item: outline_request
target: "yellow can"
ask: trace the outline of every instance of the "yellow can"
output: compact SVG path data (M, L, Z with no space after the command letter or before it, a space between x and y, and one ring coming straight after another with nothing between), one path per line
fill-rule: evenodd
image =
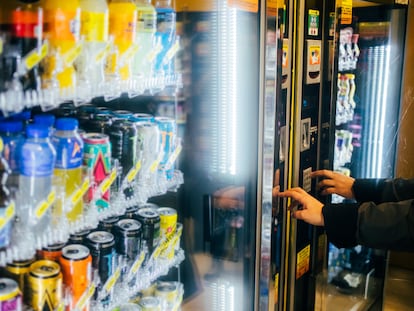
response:
M62 296L62 276L59 264L50 260L40 260L33 263L30 267L30 271L27 276L28 296L28 301L30 305L35 311L50 310L55 310L60 304Z
M161 236L165 237L169 237L174 234L176 230L177 220L177 212L175 209L168 207L159 207L158 210L160 217L160 230Z

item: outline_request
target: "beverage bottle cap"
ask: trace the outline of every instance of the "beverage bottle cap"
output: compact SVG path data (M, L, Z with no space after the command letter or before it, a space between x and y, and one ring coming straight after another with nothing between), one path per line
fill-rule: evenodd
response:
M78 128L78 120L74 118L57 118L55 126L56 130L67 131L72 131Z
M49 128L43 125L39 124L35 123L37 124L28 124L26 128L26 134L27 138L47 138L49 135Z
M33 117L34 123L44 125L42 126L49 127L53 127L53 126L55 122L55 116L52 114L38 114Z
M23 124L21 121L15 120L8 120L10 121L6 121L0 122L0 132L5 133L18 133L23 131Z

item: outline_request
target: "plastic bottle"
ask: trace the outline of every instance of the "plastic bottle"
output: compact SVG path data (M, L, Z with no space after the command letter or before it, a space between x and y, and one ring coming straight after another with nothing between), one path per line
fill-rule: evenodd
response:
M113 0L109 2L109 32L110 36L113 36L114 49L108 58L106 69L106 73L112 78L117 76L121 78L121 80L128 80L131 76L131 68L132 60L134 55L128 55L131 50L134 46L136 35L137 8L133 0Z
M45 36L50 45L50 50L45 63L45 71L44 75L48 82L48 87L57 81L61 90L61 94L73 95L74 89L76 85L76 74L74 66L74 62L79 55L81 50L79 45L80 35L80 19L81 13L79 0L61 1L63 0L44 0L45 26Z
M171 0L157 0L155 3L155 8L157 12L157 27L156 36L160 41L162 46L162 50L157 55L155 63L155 72L167 75L172 73L173 70L172 65L172 61L168 61L166 58L168 52L172 47L175 42L176 38L176 13L171 5Z
M44 113L42 114L38 114L33 117L33 121L34 123L42 125L48 128L49 130L49 135L50 137L53 135L55 120L56 119L54 115L49 113Z
M150 0L137 0L135 1L137 8L137 25L136 42L138 46L138 50L134 58L133 67L133 75L145 78L149 78L153 76L154 70L154 61L156 54L155 36L157 19L157 13Z
M11 89L11 84L19 80L23 90L40 90L41 84L38 67L38 63L26 62L24 60L27 55L37 49L39 51L43 41L43 11L40 5L40 1L33 0L31 1L28 0L22 1L10 1L13 5L8 17L5 17L6 28L10 38L4 52L4 68L8 82L5 88ZM9 7L5 9L10 10L10 2Z
M51 211L52 183L53 169L55 165L56 155L55 151L50 141L48 128L38 124L30 124L26 126L26 139L19 149L19 166L20 170L19 185L19 190L17 215L22 223L30 227L35 236L40 234L48 228L51 218Z
M81 37L83 41L83 46L82 51L76 62L77 75L79 83L89 83L93 95L98 93L104 81L104 64L108 42L109 15L107 1L105 0L80 0L81 14Z
M19 175L19 157L18 152L19 148L24 141L23 130L23 122L16 120L9 120L7 121L2 121L0 124L0 135L3 141L4 146L3 151L3 155L8 164L10 170L10 174L7 179L7 187L14 199L18 189Z
M75 221L83 212L83 204L82 200L75 202L70 202L69 200L76 190L80 188L82 181L83 141L78 133L78 123L77 119L71 118L60 118L56 120L54 136L52 138L52 142L56 150L56 160L54 172L54 176L57 189L61 188L64 193L61 200L57 200L54 209L54 216L60 217L64 211L69 221ZM65 203L69 207L68 211L63 209Z
M9 209L12 203L13 202L9 191L6 185L8 177L11 171L5 158L1 154L0 161L0 216L5 222L0 229L0 250L8 247L10 243L11 237L12 224L13 219L7 214L10 213ZM0 141L0 152L3 152L3 143L1 138Z

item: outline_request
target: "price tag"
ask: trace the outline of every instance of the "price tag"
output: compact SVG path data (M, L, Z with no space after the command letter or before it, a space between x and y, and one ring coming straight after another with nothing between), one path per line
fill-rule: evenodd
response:
M66 66L68 66L72 65L75 60L80 54L82 50L82 44L80 43L78 43L75 47L68 51L64 56L64 62Z
M83 183L81 187L72 195L71 202L73 205L77 204L82 197L83 197L89 188L90 185L89 180L90 179L86 179Z
M106 56L110 52L111 46L111 44L107 44L103 50L102 50L97 54L95 58L96 62L101 62Z
M96 289L96 287L94 283L93 282L85 292L84 292L76 305L75 309L78 310L83 310L92 297Z
M164 156L164 152L160 152L157 159L154 161L150 167L150 172L153 173L154 173L156 169L157 170L158 167L160 162L161 162Z
M135 166L131 169L127 176L127 180L130 184L133 181L141 168L141 161L138 161Z
M112 184L115 180L117 175L116 172L115 168L111 173L110 176L103 181L100 188L101 189L101 193L106 193L109 189Z
M0 37L0 55L3 51L3 41Z
M176 160L178 156L182 150L182 148L181 144L179 144L171 155L167 162L165 166L166 169L170 169L172 165Z
M48 196L46 200L44 200L38 204L38 205L35 209L35 216L39 219L41 219L45 213L51 206L54 203L56 196L54 189Z
M156 56L160 53L162 49L162 45L159 44L155 46L151 52L147 55L147 59L149 62L153 62Z
M3 227L7 225L8 223L12 218L15 214L15 203L13 202L11 202L8 207L7 207L5 212L4 217L0 217L0 230L4 228Z
M125 65L137 52L139 48L140 47L136 44L134 44L126 51L125 52L121 57L120 63L123 65Z
M49 44L45 43L41 46L40 50L36 49L32 50L24 59L23 62L27 70L30 70L35 66L40 63L43 58L47 55L48 51L48 45Z
M143 262L145 258L145 253L143 252L141 252L140 256L136 259L131 268L129 273L130 277L136 274L142 265Z
M104 290L107 292L110 292L119 278L121 274L121 269L122 268L118 267L115 272L115 273L111 275L111 276L105 284L104 286Z
M177 39L176 41L172 47L168 50L166 54L166 58L168 61L172 59L173 57L177 52L180 46L179 42Z

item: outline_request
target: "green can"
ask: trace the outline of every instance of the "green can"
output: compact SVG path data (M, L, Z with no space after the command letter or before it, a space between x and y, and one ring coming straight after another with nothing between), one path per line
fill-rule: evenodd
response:
M109 207L110 193L110 184L109 180L111 179L111 146L108 135L99 133L88 133L83 135L84 147L84 154L83 163L88 169L93 179L92 185L90 188L87 196L88 202L92 201L98 189L101 187L102 195L96 202L96 205L99 211L103 211Z

